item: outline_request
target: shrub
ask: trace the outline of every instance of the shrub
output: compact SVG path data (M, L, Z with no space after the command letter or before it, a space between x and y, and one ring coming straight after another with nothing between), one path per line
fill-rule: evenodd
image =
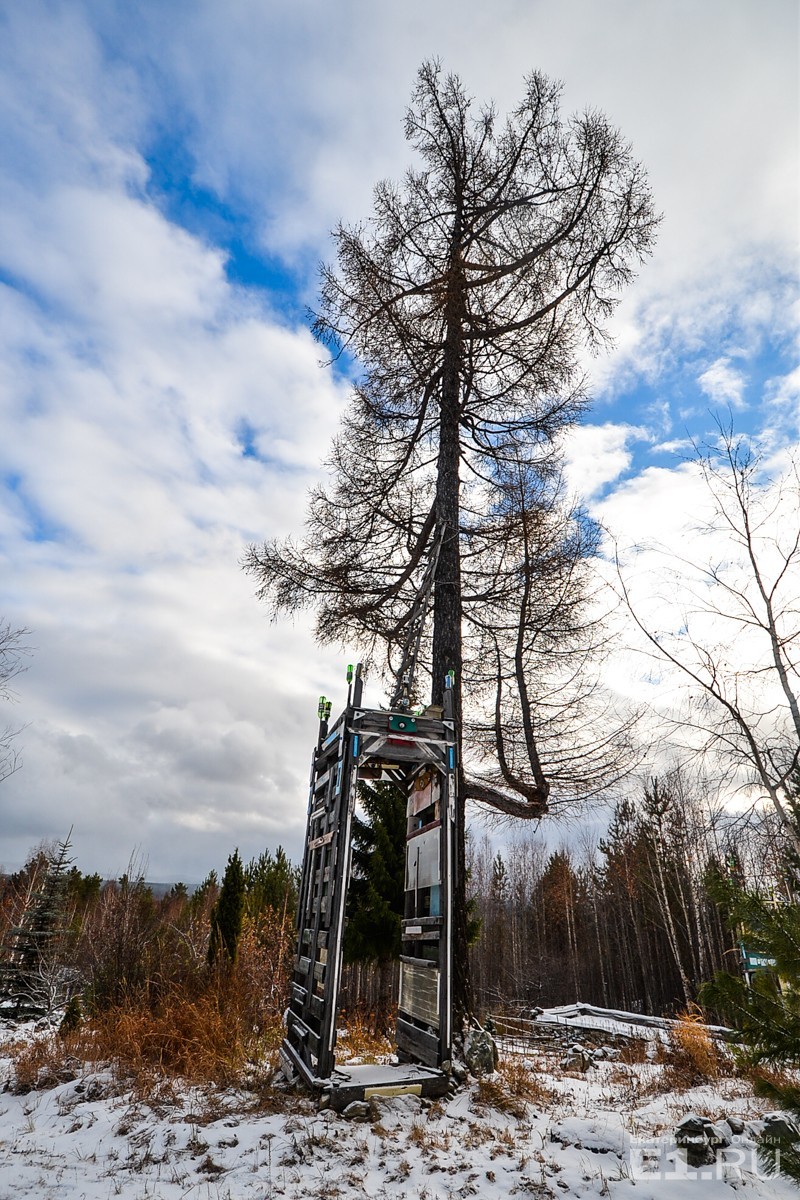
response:
M498 1064L497 1072L510 1095L540 1105L544 1105L553 1100L556 1093L543 1084L529 1063L515 1055L509 1055L502 1058Z
M25 1094L36 1089L45 1090L76 1076L74 1067L78 1065L73 1053L74 1047L70 1039L61 1038L51 1033L26 1039L17 1039L2 1046L11 1061L14 1075L8 1082L10 1089L17 1094Z
M698 1006L692 1005L680 1014L678 1020L670 1029L667 1043L659 1048L658 1058L665 1066L664 1083L674 1090L682 1090L717 1080L727 1064L725 1057L712 1038L706 1025L703 1012Z

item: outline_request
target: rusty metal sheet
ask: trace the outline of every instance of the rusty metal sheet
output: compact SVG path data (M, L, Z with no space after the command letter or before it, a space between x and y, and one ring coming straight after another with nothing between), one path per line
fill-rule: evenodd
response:
M418 779L408 798L407 816L411 817L438 802L440 797L440 778L437 772L426 772Z

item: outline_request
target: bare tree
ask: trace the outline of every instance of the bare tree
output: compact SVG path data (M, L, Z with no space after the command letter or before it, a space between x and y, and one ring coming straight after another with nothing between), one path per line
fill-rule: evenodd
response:
M465 683L471 701L464 715L466 766L464 785L470 798L483 800L506 815L528 817L546 810L564 812L574 803L610 791L632 768L637 758L632 736L637 714L619 712L601 678L608 647L605 618L609 594L593 567L599 543L599 528L574 507L565 503L555 480L543 481L536 469L518 462L505 473L502 501L496 507L493 531L484 524L484 551L479 562L470 563L471 601L464 613Z
M305 542L272 542L250 551L246 564L258 579L259 593L277 613L313 607L320 640L396 648L417 593L427 554L441 541L436 567L431 636L432 699L440 701L445 673L454 668L460 700L464 619L485 626L486 604L534 586L530 530L537 521L542 534L559 476L557 440L586 404L577 356L585 342L603 342L603 323L651 242L656 223L643 173L619 134L595 111L563 122L558 109L560 86L535 73L528 79L525 100L503 125L491 107L474 116L460 81L431 62L423 65L406 122L407 137L423 160L423 170L409 170L401 188L384 181L375 190L375 214L368 230L337 229L338 269L325 268L316 333L336 350L357 356L363 372L332 451L333 486L312 494ZM563 520L547 552L582 556L590 551L577 526L565 532ZM541 779L524 799L541 812L548 794ZM528 562L516 571L515 563L528 538Z
M394 667L428 567L433 566L432 624L428 632L432 703L441 703L446 673L454 672L456 725L461 729L462 703L486 644L485 608L503 591L508 635L515 640L531 606L525 598L514 622L508 620L514 522L532 523L527 504L558 478L560 436L587 404L578 358L586 345L602 346L606 319L652 242L657 223L644 173L619 133L594 110L564 121L559 112L560 86L537 72L528 77L524 99L504 123L490 106L476 113L459 79L430 62L422 66L406 121L406 136L422 162L397 185L384 181L375 188L374 215L366 228L336 230L338 265L324 269L315 333L335 354L352 356L362 370L330 458L333 483L312 493L306 539L252 547L246 560L274 614L313 607L321 641L358 644L368 655L387 649ZM506 725L514 708L521 722L513 764L479 786L480 797L527 816L540 816L547 807L551 786L542 769L527 686L519 693L525 636L514 657L516 702L500 697ZM460 784L457 911L464 912L464 800L479 789L462 777ZM514 580L529 597L536 575L530 561Z
M770 799L789 837L797 838L787 808L792 776L800 764L800 478L796 462L768 472L763 456L729 427L720 427L719 443L698 453L697 464L712 502L712 514L700 530L710 538L711 554L701 561L672 557L667 583L675 602L670 630L652 629L631 592L630 578L620 569L621 588L634 620L654 654L677 669L687 685L686 703L672 719L688 735L691 746L707 760L720 762L730 781Z
M0 622L0 701L13 701L15 697L10 685L13 680L26 669L24 659L28 651L24 643L29 631L24 628L14 628L7 622ZM21 765L19 755L13 742L20 730L11 726L5 726L0 731L0 781L14 773Z

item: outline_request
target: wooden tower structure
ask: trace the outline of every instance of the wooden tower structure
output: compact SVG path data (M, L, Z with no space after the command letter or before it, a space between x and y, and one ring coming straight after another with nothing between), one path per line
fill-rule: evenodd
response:
M455 852L456 732L454 724L451 682L448 678L443 705L412 715L407 697L395 697L388 711L364 707L361 666L348 670L348 699L342 714L330 725L331 702L321 698L319 735L312 759L306 838L297 916L298 942L281 1062L286 1075L325 1095L335 1107L375 1094L443 1094L447 1088L452 1048L453 903ZM407 817L405 891L397 1027L398 1063L385 1067L337 1067L335 1053L338 1004L347 895L351 869L351 834L359 780L393 782L405 792Z

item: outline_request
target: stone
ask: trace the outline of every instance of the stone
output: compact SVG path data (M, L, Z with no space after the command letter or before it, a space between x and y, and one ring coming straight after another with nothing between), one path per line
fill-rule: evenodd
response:
M780 1112L773 1112L764 1115L764 1124L763 1141L786 1142L794 1143L800 1141L800 1129L797 1125L787 1114Z
M567 1071L576 1071L585 1072L594 1064L594 1060L590 1052L585 1048L579 1044L573 1044L567 1052L560 1062L561 1069Z
M458 1059L453 1058L451 1069L452 1076L458 1083L462 1084L467 1080L468 1074L468 1069L465 1063Z
M731 1140L726 1126L728 1122L715 1123L707 1122L705 1128L705 1132L710 1145L715 1148L720 1149L728 1148L731 1144Z
M717 1147L712 1142L714 1126L709 1120L694 1113L688 1113L675 1128L675 1137L677 1145L685 1150L687 1164L694 1168L714 1164L717 1156Z
M344 1118L349 1120L368 1121L372 1119L372 1111L370 1103L367 1101L354 1100L345 1107L342 1114Z
M680 1121L675 1130L676 1139L683 1137L703 1137L704 1131L707 1119L702 1117L695 1113L690 1112Z
M481 1028L470 1029L466 1037L464 1045L464 1052L467 1066L472 1073L477 1076L492 1074L496 1070L498 1061L498 1054L496 1042L489 1031Z

